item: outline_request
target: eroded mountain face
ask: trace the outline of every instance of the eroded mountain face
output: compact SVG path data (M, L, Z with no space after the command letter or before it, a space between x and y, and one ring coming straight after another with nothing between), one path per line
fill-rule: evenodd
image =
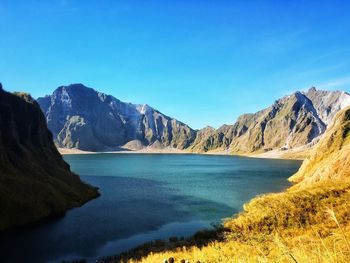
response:
M52 134L47 128L46 122L38 104L29 95L22 93L11 94L0 89L0 209L2 213L0 219L0 231L13 226L26 224L40 220L47 217L63 214L68 209L82 204L99 195L96 189L82 182L79 177L71 172L69 166L62 158L52 141Z
M271 107L252 115L246 115L240 118L234 126L235 132L230 147L233 152L254 152L260 150L267 150L284 147L291 148L307 144L324 132L326 128L325 124L320 119L310 100L300 92L296 92L277 101Z
M188 126L163 114L147 105L139 105L123 102L111 96L97 92L80 84L58 87L51 96L37 99L46 117L49 129L53 132L55 142L59 147L72 148L94 151L112 150L126 145L126 148L137 149L147 146L155 148L172 147L180 149L186 149L193 152L224 151L241 154L268 151L274 149L291 149L309 144L323 133L337 112L350 104L350 95L340 91L322 91L312 88L305 92L297 92L279 99L271 106L256 113L241 115L233 125L224 125L217 129L210 127L195 131Z
M350 154L349 156L350 148L350 107L347 107L339 112L335 117L332 123L327 131L310 155L303 163L298 172L289 179L292 181L298 183L296 187L303 187L317 182L331 180L342 180L350 178Z
M313 105L317 112L320 119L327 125L331 124L334 118L338 111L345 108L350 105L350 95L343 91L329 91L317 90L313 87L308 90L305 94L306 97L310 99Z
M38 98L38 102L46 116L49 129L53 132L55 142L59 147L72 148L76 148L84 150L96 151L113 150L126 144L131 141L137 141L143 146L166 147L168 146L180 149L186 148L195 140L195 131L188 126L178 121L163 114L147 105L139 105L122 102L112 96L98 92L81 84L60 87L54 91L52 95L42 98Z
M199 152L197 153L212 151L224 151L228 149L230 144L232 140L233 126L231 125L224 125L216 130L211 127L207 127L197 131L196 138L195 140L188 149L193 152Z
M320 91L312 88L305 92L297 92L293 94L282 98L276 101L272 106L253 114L245 114L240 116L235 124L223 126L225 129L220 128L209 133L198 133L202 137L197 139L191 147L194 151L206 151L223 146L233 153L247 153L267 151L274 149L290 149L308 144L325 132L327 127L337 112L350 104L350 95L344 92L338 91ZM222 139L217 138L224 138L225 143L221 143Z

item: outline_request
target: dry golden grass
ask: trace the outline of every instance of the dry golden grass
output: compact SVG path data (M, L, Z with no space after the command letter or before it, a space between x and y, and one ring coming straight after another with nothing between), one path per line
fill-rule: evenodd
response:
M350 257L350 202L350 182L326 182L307 189L292 191L288 191L284 193L265 195L254 199L244 207L244 211L235 218L227 219L224 224L229 230L224 241L218 242L214 241L201 248L195 246L189 247L179 247L175 249L151 254L141 260L143 262L162 262L171 256L178 262L183 259L192 262L302 262L347 262ZM135 259L128 262L139 262Z
M320 181L337 179L350 178L350 106L348 108L338 113L332 126L328 129L326 133L307 159L303 163L298 172L290 178L291 181L299 183L297 187L301 187Z

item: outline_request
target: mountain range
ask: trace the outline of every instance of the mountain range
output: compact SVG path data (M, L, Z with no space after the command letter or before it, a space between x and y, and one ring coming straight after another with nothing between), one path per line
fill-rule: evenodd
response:
M337 112L350 104L350 95L342 91L325 91L317 90L313 87L306 92L296 92L277 100L269 107L253 114L242 114L233 125L224 125L217 130L211 129L209 133L206 127L202 137L202 131L197 133L200 137L197 142L191 145L191 149L197 152L205 152L209 150L222 149L228 150L232 153L239 154L269 151L275 149L286 150L306 145L312 142L325 132L326 128Z
M181 149L188 148L195 139L196 132L187 125L177 120L167 116L147 105L125 103L111 96L96 91L81 84L74 84L67 86L62 86L56 89L52 95L41 98L37 100L46 116L48 127L53 133L55 142L58 147L71 148L77 148L82 150L95 151L102 151L115 150L124 145L133 149L139 149L145 146L151 146L156 148L163 147L171 147Z
M296 92L277 100L269 107L255 113L241 115L233 125L224 125L217 129L211 127L195 130L182 122L170 117L147 105L127 103L121 101L112 96L96 91L81 84L74 84L57 88L51 95L36 99L46 117L48 127L53 134L55 144L62 148L74 148L87 151L108 151L122 149L139 150L145 147L156 149L168 147L197 153L210 152L224 152L236 154L262 153L277 149L282 150L288 150L314 144L325 131L337 112L350 104L350 95L343 91L328 91L318 90L313 87L306 92Z

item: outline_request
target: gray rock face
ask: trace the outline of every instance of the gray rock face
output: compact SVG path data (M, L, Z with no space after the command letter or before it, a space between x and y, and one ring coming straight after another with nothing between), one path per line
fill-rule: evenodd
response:
M136 150L148 146L157 149L168 147L187 149L193 152L203 152L219 150L229 151L233 153L246 153L276 149L290 149L308 144L323 134L337 112L350 104L350 95L341 91L323 91L312 88L305 92L297 92L279 99L271 106L253 114L242 114L233 125L224 125L217 129L210 127L195 131L188 126L163 114L147 105L140 105L122 102L114 97L98 92L81 84L58 87L52 95L37 99L46 117L49 129L52 131L56 145L67 148L75 148L92 151L99 151L114 150L122 146L127 149Z
M321 120L327 125L331 123L337 112L345 108L350 105L350 95L343 91L329 91L317 90L313 87L307 91L304 95L311 100Z
M341 91L322 91L312 88L305 92L296 92L292 95L286 96L278 100L271 106L253 114L247 114L241 115L233 125L225 125L216 130L211 129L209 130L205 129L198 131L196 140L191 146L191 151L208 151L220 148L220 149L229 150L233 153L247 153L261 151L267 151L280 148L287 149L305 145L311 142L323 134L337 112L350 104L350 95Z
M216 150L227 150L232 140L232 133L233 125L224 125L216 130L209 126L197 131L196 139L193 143L189 148L190 151L195 152L204 152Z
M313 106L312 102L300 92L296 92L277 101L270 107L255 114L245 115L241 116L235 124L233 130L233 137L230 147L233 152L254 152L260 150L267 150L285 147L286 148L291 148L304 145L310 142L315 138L322 134L325 130L326 126L318 116L317 112Z
M81 84L74 84L67 86L62 86L56 89L52 95L41 98L37 100L46 117L48 127L52 131L56 145L67 148L77 148L82 150L97 151L114 150L123 145L131 141L136 140L140 142L145 146L151 145L156 142L161 144L164 148L168 146L180 149L186 148L194 141L196 134L190 127L177 120L167 116L147 105L138 105L129 103L125 103L111 96L96 91Z

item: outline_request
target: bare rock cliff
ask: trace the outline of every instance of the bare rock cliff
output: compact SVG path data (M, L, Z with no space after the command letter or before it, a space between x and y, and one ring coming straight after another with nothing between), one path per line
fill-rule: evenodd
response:
M167 116L147 105L125 103L111 96L96 91L81 84L73 84L68 86L62 86L58 88L50 95L37 100L46 117L49 129L52 131L55 142L57 146L65 148L75 148L90 151L102 151L115 150L131 141L136 141L140 142L139 148L159 143L161 147L171 147L181 149L187 148L194 140L196 135L195 131L185 124L177 120Z
M216 130L200 130L197 134L196 139L189 149L196 152L205 152L219 149L229 151L234 154L241 154L265 152L276 149L283 150L295 149L307 145L314 145L327 128L338 111L350 105L350 95L342 91L324 91L311 88L306 92L296 92L290 95L277 100L274 104L267 108L252 114L242 114L233 125L225 125Z

